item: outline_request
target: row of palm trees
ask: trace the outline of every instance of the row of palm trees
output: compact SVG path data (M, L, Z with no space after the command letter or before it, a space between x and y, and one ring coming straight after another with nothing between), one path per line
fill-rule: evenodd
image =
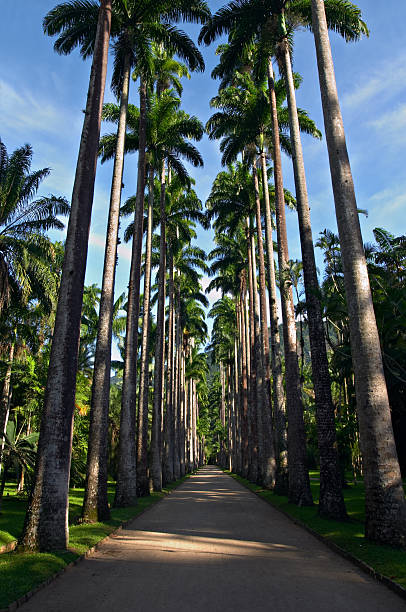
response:
M222 138L223 163L230 164L241 154L242 161L217 177L208 201L217 232L218 249L211 255L219 258L214 266L225 278L215 284L235 296L236 344L235 363L230 363L232 345L228 352L228 381L234 410L228 422L232 432L231 445L238 452L235 461L242 474L280 491L282 474L287 469L289 500L300 505L310 505L312 501L306 464L306 444L296 343L296 328L285 219L285 200L281 160L281 148L292 155L306 297L320 459L320 511L322 515L342 519L346 516L341 489L331 388L311 227L301 140L301 111L297 110L291 56L294 31L298 26L313 30L315 38L326 132L341 248L350 326L351 346L356 385L357 406L366 488L366 535L372 539L397 544L405 542L406 508L393 435L388 398L350 167L335 81L327 29L338 31L346 40L356 40L368 31L358 8L348 2L334 1L237 0L221 8L202 28L199 40L208 44L221 34L228 33L228 44L220 47L221 59L213 75L222 79L219 95L212 104L223 109L209 120L210 136ZM275 215L277 239L279 284L282 310L286 394L282 393L270 203L266 157L273 161ZM284 117L278 105L278 89L283 88L287 100L289 133L288 146L284 145ZM266 302L266 278L269 292L272 348L270 359ZM273 375L273 415L270 411L270 361ZM275 82L273 60L277 62L283 83ZM267 258L264 253L262 217L264 221ZM264 113L263 106L267 95L269 119ZM254 226L257 232L257 251L254 242ZM245 232L246 246L240 249ZM225 231L232 236L225 239L222 235ZM314 125L309 131L318 136ZM262 184L262 209L259 180ZM233 388L233 379L241 383ZM286 399L286 420L283 403Z
M124 153L138 150L137 194L124 207L135 215L127 234L133 241L128 297L118 469L115 505L134 505L137 495L147 492L149 474L156 489L202 461L202 449L197 442L199 398L204 396L205 362L198 350L205 336L198 270L205 270L204 253L191 246L192 221L202 219L200 205L182 159L198 167L203 162L192 141L201 139L204 126L179 108L179 97L168 88L173 85L179 96L180 76L204 68L202 56L190 38L175 25L183 20L203 24L200 40L207 44L225 32L229 37L214 75L223 79L219 94L212 104L219 109L206 126L211 137L222 137L223 162L236 164L217 177L207 204L217 230L218 258L214 266L223 275L216 282L224 294L224 307L232 306L226 294L234 295L236 334L228 333L233 350L221 355L222 423L228 423L237 470L266 486L287 489L291 500L300 505L312 504L305 454L305 436L285 219L285 202L295 203L299 220L316 404L321 471L320 511L326 516L345 518L336 451L334 417L299 131L321 136L313 122L296 108L295 89L301 80L292 73L291 54L294 29L299 25L315 32L323 107L340 238L349 317L366 488L366 531L369 538L390 543L405 543L406 509L390 419L390 413L353 187L334 78L327 28L336 30L349 41L368 33L358 8L343 0L234 0L212 16L204 1L84 0L59 4L44 20L45 33L58 36L54 49L63 54L79 47L83 58L93 56L87 103L73 191L38 448L35 479L21 543L29 549L53 550L66 548L68 541L67 510L75 389L84 280L97 157L114 158L114 166L94 370L84 520L107 518L107 436L114 287ZM158 263L150 460L148 473L148 410L151 328L150 312L151 267ZM113 89L121 104L104 108L104 117L117 123L117 133L100 138L109 45L114 54ZM279 286L282 306L285 376L284 392L276 306L276 275L273 252L272 199L275 205ZM281 161L281 148L293 156L296 199L284 190ZM139 79L139 108L129 105L130 78ZM139 344L140 284L142 269L144 274L141 340ZM269 293L271 339L269 343L266 287ZM278 83L273 72L273 59L278 63L282 78ZM159 226L159 242L154 253L153 228ZM269 160L273 163L274 187L269 185ZM144 259L142 255L144 223L147 229ZM148 216L144 219L146 186L148 193ZM218 335L224 334L223 321L215 327ZM186 63L186 67L173 60L173 53ZM154 216L155 202L159 202L159 214Z

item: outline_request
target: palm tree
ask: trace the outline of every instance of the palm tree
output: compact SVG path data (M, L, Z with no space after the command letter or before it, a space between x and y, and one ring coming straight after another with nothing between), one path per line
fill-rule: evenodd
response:
M34 490L27 512L21 543L29 549L57 550L66 549L68 538L67 514L68 500L68 486L71 450L71 437L81 311L89 232L99 140L102 106L106 76L111 17L112 0L102 0L100 4L87 103L73 191L70 216L50 360L46 393L38 450Z
M70 207L65 198L52 196L33 199L42 182L50 173L50 169L46 168L30 172L33 152L31 146L27 144L17 149L9 156L5 145L0 139L0 313L6 308L10 300L20 300L26 303L29 298L36 297L43 303L50 305L49 294L52 281L50 266L54 256L54 247L44 233L50 229L63 229L64 225L56 215L68 215Z
M336 85L325 10L322 1L312 0L312 24L315 40L327 143L344 272L345 286L349 314L352 354L356 385L357 408L365 481L366 503L366 534L369 539L396 545L406 544L406 506L393 434L390 411L382 363L380 344L373 307L358 217L356 199ZM354 33L355 38L366 32L366 27L360 22L360 27ZM360 12L354 8L355 16L360 20Z

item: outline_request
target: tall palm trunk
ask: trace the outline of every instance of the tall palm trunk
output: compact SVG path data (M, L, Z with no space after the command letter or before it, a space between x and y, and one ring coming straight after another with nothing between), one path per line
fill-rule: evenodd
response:
M250 241L253 291L254 319L254 335L253 361L255 364L256 381L255 396L255 403L253 407L253 413L256 419L256 434L258 463L257 482L262 484L264 476L264 455L265 433L263 423L263 416L266 404L265 397L265 384L263 356L260 325L260 309L258 293L256 254L256 249L254 232L254 228L252 228Z
M174 481L174 430L175 426L173 394L173 337L174 315L174 270L173 257L172 252L168 253L169 267L169 305L168 328L168 345L167 368L167 392L166 407L165 430L165 450L163 468L163 475L164 483L168 483Z
M286 382L286 399L288 423L288 459L289 481L289 497L290 501L299 505L313 505L306 459L306 443L300 385L300 380L296 344L296 326L292 292L289 280L288 264L289 258L286 225L282 167L281 160L279 132L279 124L277 114L276 100L271 62L269 62L269 76L273 147L274 159L276 220L277 226L279 272L283 324Z
M315 395L318 442L320 461L320 487L319 512L322 516L339 520L347 517L341 486L341 476L338 459L334 412L331 391L331 382L329 373L324 328L319 297L319 286L314 251L304 163L291 62L288 41L284 42L283 49L284 79L286 88L290 123L290 137L292 145L292 155L301 246L305 292L311 353L312 373Z
M406 506L394 439L388 397L383 369L379 338L374 312L357 210L355 193L338 96L324 7L324 3L319 0L312 0L313 29L315 38L323 111L341 250L350 327L351 348L355 378L357 408L364 473L366 502L366 534L369 539L396 545L406 544Z
M137 430L137 491L138 495L144 496L149 494L148 461L148 421L149 387L149 340L151 323L150 306L151 282L151 265L152 235L154 196L154 169L152 164L149 169L148 217L145 250L144 286L143 303L143 314L141 348L141 356L139 390Z
M100 6L93 59L86 108L71 204L71 211L65 248L65 253L55 323L37 456L34 487L28 508L21 540L22 545L29 549L52 550L65 550L68 542L68 497L73 419L81 314L91 215L106 74L110 33L112 0L102 0Z
M220 421L222 428L223 435L225 431L226 419L226 389L225 372L225 368L223 362L220 362L219 366L220 372L221 397L220 408ZM227 451L225 445L224 437L222 436L220 446L220 462L222 467L226 467L226 453Z
M181 455L180 448L181 426L179 392L180 380L179 355L179 326L178 313L177 315L179 301L178 288L175 287L174 300L173 306L174 310L173 346L173 396L174 426L174 475L175 479L179 479L181 475Z
M249 331L247 337L249 343L250 365L249 390L249 424L250 456L249 473L248 477L252 482L256 482L258 478L259 451L258 446L257 407L258 394L257 369L258 364L257 359L258 352L255 351L257 337L255 327L255 294L256 288L254 285L253 270L251 233L249 219L247 218L246 223L246 227L248 259L248 284L249 294L248 327Z
M146 157L146 143L147 111L146 107L147 89L145 80L141 78L140 87L140 111L138 168L136 202L128 296L123 384L118 456L118 468L116 490L114 503L115 507L124 507L136 504L137 495L136 474L136 423L138 332L140 296L141 261L143 229Z
M258 244L259 275L261 334L261 341L263 364L263 402L264 400L262 415L263 439L263 454L262 477L262 483L265 487L272 488L275 482L276 467L274 441L271 407L270 358L266 298L265 262L264 253L261 214L261 207L256 159L254 160L253 167L253 174L256 209L257 240Z
M109 520L110 515L107 491L108 469L108 418L110 395L111 350L115 279L122 181L124 164L124 149L128 103L130 68L130 57L127 53L124 61L120 111L112 183L107 231L101 296L93 375L90 420L86 483L82 514L84 520L90 522Z
M247 355L246 325L245 308L245 297L246 293L245 282L245 278L243 278L241 291L240 295L239 322L240 327L239 334L241 341L241 400L241 475L246 478L248 474L249 456L248 414L248 378Z
M261 154L261 164L265 214L265 229L268 264L267 268L271 337L271 352L273 395L274 421L275 451L276 460L275 491L279 494L288 495L287 439L286 413L283 383L281 351L276 297L277 295L276 286L272 223L267 172L266 155L264 150ZM274 78L271 72L270 77Z
M9 417L10 407L10 393L12 373L12 368L14 359L15 345L15 340L14 338L10 345L7 368L4 379L0 403L0 473L1 473L5 440L3 436L6 432Z
M154 391L151 448L151 472L154 490L157 491L162 491L162 464L161 460L162 424L162 410L164 386L163 383L163 370L165 354L165 295L166 273L166 215L165 204L166 186L165 163L163 159L162 164L161 177L160 216L160 254L159 267L158 292L157 330L155 356L154 375Z

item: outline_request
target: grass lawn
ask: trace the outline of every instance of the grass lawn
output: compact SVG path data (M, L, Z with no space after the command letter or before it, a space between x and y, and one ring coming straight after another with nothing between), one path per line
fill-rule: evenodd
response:
M136 516L158 501L187 478L187 476L168 486L160 493L153 493L148 497L139 498L137 506L126 508L112 508L110 521L102 523L72 525L70 529L69 550L63 553L47 554L43 553L22 553L14 552L0 555L0 609L5 607L49 578L91 548L117 528L122 523ZM0 517L0 546L17 539L22 530L27 502L24 498L16 497L13 486L6 489L2 513ZM74 523L80 515L83 498L84 489L71 489L69 499L69 512L70 522ZM109 499L111 503L114 495L114 484L109 486Z
M311 487L315 503L315 507L304 507L300 508L293 504L289 503L287 497L275 495L272 491L266 490L234 474L229 474L234 478L276 507L298 520L338 546L369 565L379 572L406 588L406 552L402 550L369 542L364 536L364 486L362 482L344 489L344 496L348 514L351 519L347 522L341 522L320 518L317 513L318 507L317 503L319 498L319 483L315 475L311 482Z

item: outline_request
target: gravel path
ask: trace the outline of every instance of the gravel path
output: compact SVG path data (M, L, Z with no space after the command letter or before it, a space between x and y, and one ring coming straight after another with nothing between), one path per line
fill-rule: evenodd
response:
M68 571L22 606L23 612L159 612L248 612L268 610L275 612L306 611L349 612L406 612L406 602L388 589L367 576L238 483L215 467L209 466L200 470L166 498L102 545L96 554Z

